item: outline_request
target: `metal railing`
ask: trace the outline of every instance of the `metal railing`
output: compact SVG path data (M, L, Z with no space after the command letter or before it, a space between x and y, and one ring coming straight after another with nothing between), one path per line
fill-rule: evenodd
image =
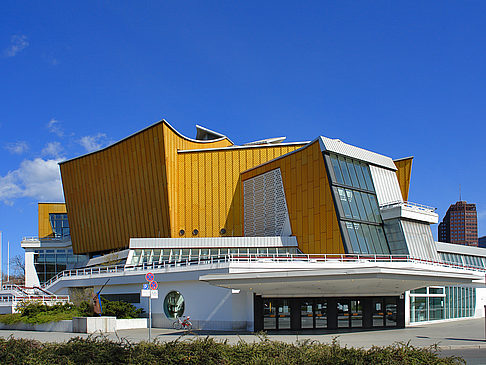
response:
M40 295L21 295L21 296L13 294L0 294L0 302L11 302L30 301L34 301L41 302L44 304L65 303L69 302L69 296L64 296L50 295L46 296Z
M71 236L55 237L43 237L41 238L32 236L30 237L23 237L22 242L29 242L48 241L61 241L66 240Z
M279 263L286 262L329 263L415 263L458 269L486 272L485 268L428 260L413 258L406 255L384 255L362 254L294 254L280 255L258 254L240 255L230 254L224 255L205 256L192 259L189 258L176 261L164 261L148 263L144 263L137 265L121 265L91 268L66 270L61 272L42 284L42 288L46 288L62 278L76 277L137 271L142 271L192 266L207 265L219 263L239 262L246 263Z
M398 206L403 206L417 210L429 212L435 212L437 208L432 207L417 203L406 201L397 201L389 203L388 203L381 205L380 206L381 209L385 209L392 208Z

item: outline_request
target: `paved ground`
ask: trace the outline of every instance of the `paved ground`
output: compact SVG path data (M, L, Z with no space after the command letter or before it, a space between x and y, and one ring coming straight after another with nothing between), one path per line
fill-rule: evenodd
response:
M336 337L342 346L368 348L374 345L384 346L399 342L409 343L414 346L431 346L437 343L444 355L457 355L462 356L466 359L468 364L486 364L485 318L481 319L473 319L416 326L403 329L324 333L320 332L284 333L269 333L268 337L273 340L292 342L299 340L310 340L325 343L331 342ZM241 340L248 342L259 341L258 337L249 333L236 333L195 331L189 334L167 329L152 329L152 337L162 342L174 340L181 337L185 339L193 339L199 336L210 336L218 340L226 340L230 343L235 343ZM0 337L6 337L10 336L36 339L43 341L61 342L77 336L85 337L89 335L82 334L51 332L17 331L0 330ZM116 333L108 334L109 339L123 338L135 342L147 340L148 329L140 330L123 330Z

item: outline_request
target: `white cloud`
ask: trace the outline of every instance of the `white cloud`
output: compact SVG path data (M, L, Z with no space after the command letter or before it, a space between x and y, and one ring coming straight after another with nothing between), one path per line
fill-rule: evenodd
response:
M22 154L28 150L29 148L28 144L24 141L17 141L19 142L10 143L5 146L5 150L6 148L10 153L17 154Z
M4 49L3 53L4 57L13 57L15 56L24 49L29 46L29 42L27 41L27 37L24 35L13 35L11 38L11 42L10 46L5 49Z
M48 122L47 127L50 132L55 134L59 137L63 137L64 136L64 132L60 124L61 124L59 121L53 118Z
M101 148L107 145L108 143L107 139L106 138L106 134L102 133L98 133L97 135L89 136L85 136L80 139L79 142L86 150L88 152L92 152Z
M61 159L62 151L63 153L63 148L59 142L51 142L47 144L45 148L43 148L41 152L43 156L52 157L56 159Z
M39 158L32 160L24 160L18 169L13 171L8 172L4 177L0 176L0 200L7 204L13 204L13 200L22 197L27 197L35 199L39 201L63 201L63 194L59 168L58 163L61 161L52 159L46 160Z

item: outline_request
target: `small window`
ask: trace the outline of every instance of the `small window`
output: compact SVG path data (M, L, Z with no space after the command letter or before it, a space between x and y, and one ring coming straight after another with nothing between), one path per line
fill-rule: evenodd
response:
M185 308L185 302L183 297L181 293L177 291L170 291L166 296L164 300L163 306L165 315L170 319L174 319L182 316L184 312Z

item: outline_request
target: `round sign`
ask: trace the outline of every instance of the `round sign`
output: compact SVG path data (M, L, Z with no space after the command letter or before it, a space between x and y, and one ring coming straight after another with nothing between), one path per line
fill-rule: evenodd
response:
M147 273L145 277L147 281L152 282L154 279L154 274L152 273Z
M155 281L151 281L150 283L150 287L152 290L156 290L158 287L158 283Z

